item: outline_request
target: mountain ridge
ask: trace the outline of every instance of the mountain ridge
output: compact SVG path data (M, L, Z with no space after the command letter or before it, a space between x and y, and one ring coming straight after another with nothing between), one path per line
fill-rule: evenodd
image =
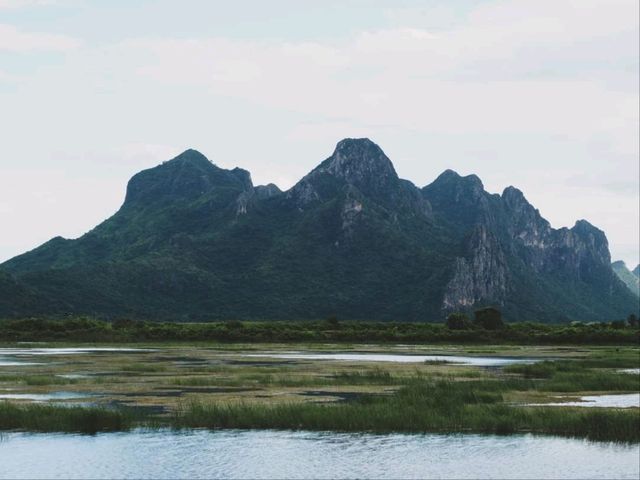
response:
M580 220L571 228L553 229L517 188L508 186L501 195L486 192L479 177L447 170L422 189L399 177L385 152L370 139L344 139L338 143L333 153L286 192L274 185L254 186L249 172L239 168L228 170L216 166L197 150L187 150L173 159L134 175L128 183L125 199L119 211L77 240L53 239L34 250L7 261L0 268L41 298L54 299L52 313L84 313L109 317L122 315L183 320L214 319L309 319L335 315L349 319L390 320L438 320L451 311L494 305L504 310L507 319L556 321L622 318L637 308L634 298L612 270L606 235L591 224ZM10 306L0 297L0 315L12 315Z

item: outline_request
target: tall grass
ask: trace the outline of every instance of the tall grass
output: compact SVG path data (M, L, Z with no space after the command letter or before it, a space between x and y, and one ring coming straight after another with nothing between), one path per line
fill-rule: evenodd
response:
M35 404L14 404L7 402L0 402L0 430L22 430L46 432L58 431L67 432L96 433L102 431L117 431L130 429L133 424L134 419L133 415L123 410L113 410L101 408L70 407Z
M548 361L531 364L508 365L504 368L504 372L520 374L527 379L538 379L543 380L535 383L535 388L540 391L561 392L604 391L640 391L640 378L627 374L603 370L600 365L622 364L620 362L605 360L586 359L588 360L562 361Z
M330 375L302 375L262 373L238 374L230 377L214 376L194 376L178 377L171 379L171 384L179 386L256 386L267 387L271 386L278 387L310 387L340 385L392 385L404 382L402 378L393 376L390 372L380 369L366 370L340 372L336 372Z
M504 404L502 394L509 389L527 386L517 381L476 381L462 382L440 381L436 382L424 381L405 386L397 394L389 396L366 396L353 402L333 404L295 403L270 405L251 403L208 403L196 402L183 405L175 413L171 421L174 427L239 428L259 428L388 432L396 431L411 432L471 432L504 434L518 432L546 433L602 440L639 442L640 438L640 416L637 411L609 410L598 411L575 408L535 408L515 407Z

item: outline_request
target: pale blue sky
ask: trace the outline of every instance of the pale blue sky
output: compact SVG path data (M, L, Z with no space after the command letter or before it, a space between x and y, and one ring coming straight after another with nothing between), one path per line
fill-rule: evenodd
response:
M255 184L273 182L286 189L332 152L335 143L343 137L366 136L376 141L393 161L400 175L422 187L447 168L479 175L490 192L500 192L508 185L518 186L554 227L569 226L583 217L607 232L613 256L635 266L639 256L638 73L638 0L394 1L252 2L166 1L0 0L0 261L34 247L56 235L76 238L119 208L129 176L170 158L186 148L196 148L225 169L238 166L251 170Z

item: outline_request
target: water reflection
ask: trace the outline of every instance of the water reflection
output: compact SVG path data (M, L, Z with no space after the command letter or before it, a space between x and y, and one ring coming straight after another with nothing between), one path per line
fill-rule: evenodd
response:
M521 357L487 357L440 355L411 355L360 353L320 353L289 352L285 353L272 353L250 354L241 355L244 357L263 358L278 358L283 359L357 361L378 362L414 363L435 362L439 362L463 365L483 366L487 367L494 366L501 366L513 364L532 363L540 360L538 359Z

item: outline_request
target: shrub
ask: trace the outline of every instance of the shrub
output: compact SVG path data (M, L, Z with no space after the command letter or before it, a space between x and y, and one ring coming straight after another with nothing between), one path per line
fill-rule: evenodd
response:
M475 319L475 323L484 329L489 330L498 330L504 327L504 323L502 319L501 313L498 309L491 307L487 307L474 311Z
M467 315L461 312L454 312L449 314L446 320L446 325L448 329L453 330L463 330L468 329L472 326Z
M333 315L331 316L330 316L326 319L326 323L331 327L333 327L335 328L339 327L339 321L337 317L338 316Z
M610 323L611 328L618 329L624 329L625 327L625 322L622 320L615 320Z

